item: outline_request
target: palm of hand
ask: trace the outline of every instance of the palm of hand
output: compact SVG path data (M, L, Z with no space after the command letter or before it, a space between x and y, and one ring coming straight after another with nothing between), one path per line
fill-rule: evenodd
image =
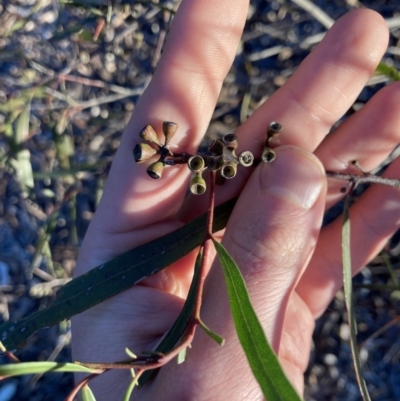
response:
M244 172L217 195L217 203L241 194L222 241L240 267L246 280L252 301L268 336L291 380L301 393L303 385L303 373L307 365L314 319L321 314L341 285L340 220L320 230L323 211L341 199L340 184L333 182L327 186L320 160L326 169L345 172L352 160L358 160L366 171L373 169L388 155L398 141L395 129L400 123L397 107L397 85L391 85L379 93L363 108L327 137L329 130L351 105L383 54L387 39L387 29L383 20L375 13L360 9L339 20L321 43L303 63L289 81L260 107L237 131L243 147L257 153L270 120L277 120L284 126L279 145L286 145L277 149L277 159L270 165L257 167L251 175ZM169 169L160 181L149 180L141 166L132 166L131 152L140 129L149 122L157 128L163 120L177 121L180 126L175 142L183 150L194 151L207 127L223 79L232 62L245 20L247 2L210 1L205 9L201 0L183 1L175 18L161 62L152 82L138 104L124 135L109 178L104 196L84 242L76 273L81 274L127 250L174 230L193 215L204 211L204 205L200 199L184 200L187 187L188 173L185 168ZM167 269L145 280L139 285L73 319L73 358L82 361L111 362L125 358L125 346L135 352L153 349L159 339L170 327L180 310L191 279L195 255L191 254ZM214 265L207 278L201 315L206 324L226 339L226 345L221 349L199 330L184 365L170 364L162 369L154 381L143 388L136 396L141 400L169 399L224 400L260 399L261 394L239 346L231 320L221 269ZM389 204L393 189L371 188L351 210L354 238L352 242L353 264L356 273L380 249L397 226L394 216L400 215L400 208ZM112 372L92 383L98 400L120 399L128 383L129 373ZM395 176L400 163L394 162L385 174Z

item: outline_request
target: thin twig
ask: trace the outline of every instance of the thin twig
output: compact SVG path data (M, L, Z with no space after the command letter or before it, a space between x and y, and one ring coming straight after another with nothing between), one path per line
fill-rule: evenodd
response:
M319 22L326 28L328 29L332 26L335 21L335 20L328 16L322 9L317 6L312 2L308 0L290 0L294 3L303 9L310 14Z
M207 219L206 228L206 234L204 242L204 251L200 271L200 277L194 310L193 311L193 316L198 325L200 322L200 311L202 302L202 298L204 283L206 276L206 267L212 247L212 240L211 242L212 234L212 230L214 214L215 196L215 171L210 170L209 173L210 180L209 191L209 202Z
M130 89L117 85L111 84L107 84L106 82L99 80L95 80L83 77L67 74L61 74L57 79L62 80L73 82L80 83L80 84L90 86L102 88L106 88L116 93L125 94L131 95L132 90L138 90L136 89Z
M336 179L343 180L356 184L360 184L369 183L379 184L393 187L400 188L400 180L396 179L392 179L379 176L373 174L365 173L364 175L360 175L347 173L339 173L331 171L326 171L326 176L332 178Z
M163 354L159 353L148 355L141 355L134 359L113 363L92 363L74 362L92 369L100 369L106 371L113 369L137 369L136 377L142 375L145 371L158 369L165 365L178 355L181 351L190 346L193 340L197 326L201 323L200 312L202 301L202 296L207 269L207 264L212 247L211 243L215 201L215 171L210 171L209 201L206 228L206 233L203 244L204 252L202 258L199 275L199 280L192 314L184 333L179 343L171 350Z
M74 401L75 398L79 391L91 380L99 375L99 373L93 373L86 377L76 384L72 391L71 391L65 399L64 401Z
M387 330L394 325L399 323L400 319L400 316L396 316L390 321L382 327L376 331L360 344L360 348L362 348L366 346L369 341L379 336Z

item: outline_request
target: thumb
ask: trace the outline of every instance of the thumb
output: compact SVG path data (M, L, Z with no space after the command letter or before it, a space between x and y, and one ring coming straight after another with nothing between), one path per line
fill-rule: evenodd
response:
M302 149L290 146L282 146L276 150L277 156L273 163L259 165L252 175L241 195L229 221L223 240L223 244L240 268L246 283L252 303L274 350L278 352L286 309L291 294L300 276L307 265L313 252L320 230L325 204L326 183L325 172L322 165L316 157ZM229 360L229 374L243 377L243 367L247 365L244 355L239 345L232 320L222 269L216 262L208 275L203 300L202 319L214 331L226 338L225 346L212 354L217 358L212 361L214 371L219 363L225 363ZM200 335L201 346L197 349L204 350L208 341Z
M326 181L324 168L316 157L302 149L291 146L282 146L276 150L276 160L269 164L263 163L257 167L240 196L230 219L222 242L241 270L250 294L251 301L264 325L268 338L275 350L278 350L280 334L287 302L291 292L309 260L316 244L320 229L325 205ZM211 299L212 311L210 319L220 326L222 316L230 316L228 299L225 292L220 289L225 287L222 269L219 265L213 267L207 280L206 292L204 296L204 315L207 311L207 300Z
M224 235L223 243L241 270L247 285L252 303L274 350L278 351L286 308L291 292L312 254L319 232L324 209L326 186L325 172L317 158L302 149L289 146L283 146L276 150L277 156L273 163L260 165L255 170L241 194L230 219ZM225 344L221 349L201 330L197 330L192 347L188 352L185 364L172 366L162 370L157 377L158 382L170 383L173 379L176 386L168 386L171 399L212 399L228 399L232 401L261 398L260 390L250 370L236 334L231 315L222 267L216 262L208 275L203 295L201 318L208 327L225 338ZM205 397L198 396L199 392Z

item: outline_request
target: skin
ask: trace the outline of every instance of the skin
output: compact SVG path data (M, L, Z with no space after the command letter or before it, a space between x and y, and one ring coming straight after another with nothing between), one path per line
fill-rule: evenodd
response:
M372 10L360 9L349 13L337 21L321 43L304 61L289 81L263 104L236 132L240 139L240 150L248 149L258 154L270 121L278 121L285 128L275 141L277 157L273 163L260 165L253 170L242 169L239 175L217 191L217 204L240 193L240 198L221 241L237 262L245 278L252 302L268 336L289 378L299 392L303 393L303 374L307 366L314 320L321 315L342 284L340 240L341 220L336 221L320 230L323 212L342 198L339 189L344 183L325 178L324 168L341 172L355 172L350 162L356 159L365 171L370 171L379 165L400 141L400 85L392 84L383 89L366 105L327 136L332 126L350 107L373 72L384 53L388 42L388 30L383 19ZM208 126L223 80L233 61L247 15L248 0L183 0L175 18L158 68L150 85L137 104L114 161L103 197L84 241L76 270L76 276L128 250L174 230L195 215L205 211L207 196L185 199L189 174L185 167L167 169L161 180L152 180L146 175L144 166L133 164L131 153L143 125L152 124L160 133L163 120L178 122L180 128L172 143L192 153L197 147ZM145 280L139 285L72 319L72 359L89 362L111 362L126 358L125 346L135 352L152 349L169 328L181 310L191 277L195 255L191 254L167 269ZM133 400L260 400L262 395L252 375L237 339L231 318L222 271L218 263L210 259L201 314L203 321L227 341L221 348L198 329L185 363L179 366L174 361L162 369L156 379L134 394ZM351 208L352 233L351 246L353 268L355 274L381 249L400 223L400 204L394 201L397 192L391 188L372 186ZM98 400L121 400L129 380L129 372L109 372L90 383ZM400 179L400 161L394 161L384 175Z

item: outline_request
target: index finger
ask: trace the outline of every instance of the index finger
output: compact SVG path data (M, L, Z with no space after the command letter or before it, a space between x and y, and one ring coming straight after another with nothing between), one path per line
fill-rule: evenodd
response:
M163 219L171 218L178 209L187 190L187 169L179 167L168 169L163 173L162 181L149 179L142 165L136 166L133 161L132 149L139 140L138 133L146 124L150 124L160 133L163 120L177 122L180 128L172 141L185 151L196 150L207 128L224 79L233 61L247 15L248 0L233 1L227 0L184 0L174 18L164 51L152 81L135 108L130 122L126 128L112 167L105 192L97 213L102 215L102 224L107 226L107 232L126 232L157 222L162 214Z

